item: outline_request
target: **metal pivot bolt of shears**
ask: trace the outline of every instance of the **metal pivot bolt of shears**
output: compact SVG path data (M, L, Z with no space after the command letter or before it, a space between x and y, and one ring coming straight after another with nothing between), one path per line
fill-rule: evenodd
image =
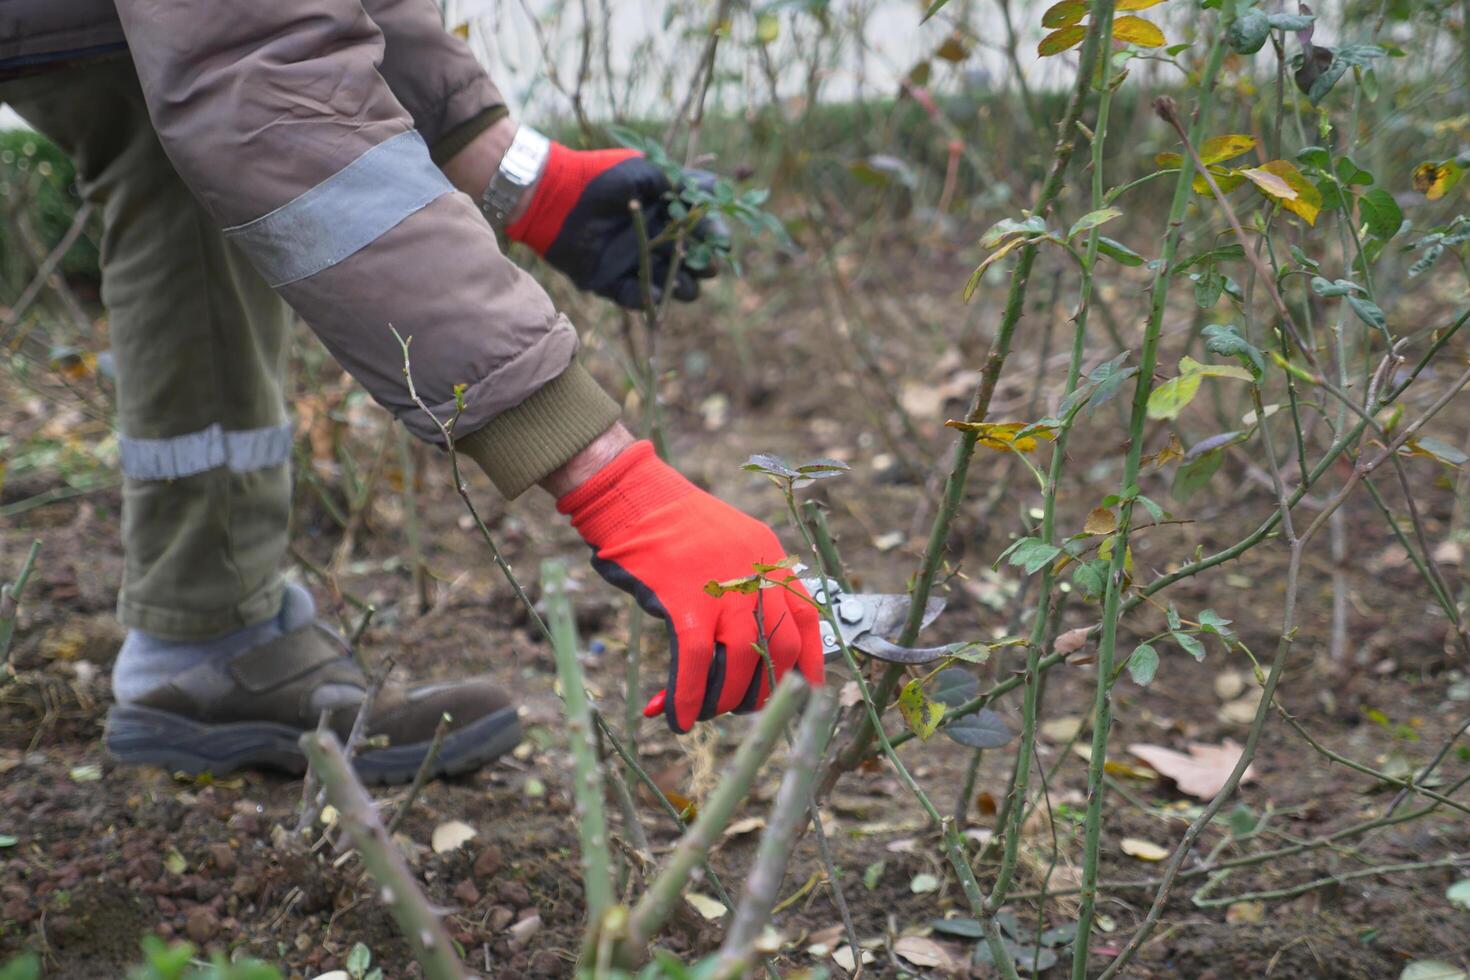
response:
M830 608L841 636L848 647L876 659L898 664L925 664L939 659L952 652L953 646L914 648L900 646L894 641L901 633L910 613L912 599L906 595L844 592L836 582L818 577L810 577L800 580L816 602ZM825 616L821 623L824 659L829 661L840 659L842 642ZM945 599L931 597L926 603L920 629L927 627L945 609Z

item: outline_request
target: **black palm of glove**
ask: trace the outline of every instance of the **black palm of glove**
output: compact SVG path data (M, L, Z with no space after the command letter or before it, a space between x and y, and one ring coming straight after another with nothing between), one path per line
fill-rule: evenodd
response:
M554 141L544 170L525 213L506 230L510 239L525 243L571 279L575 285L633 310L644 307L638 236L629 201L640 203L649 243L656 242L674 218L670 206L676 204L674 189L663 171L634 150L576 151ZM699 280L713 277L718 270L712 260L700 262L699 248L694 256L686 257L671 282L673 298L690 302L699 295ZM659 303L674 258L671 239L652 246L649 265L651 301ZM716 244L728 240L728 231L718 216L702 218L689 234L690 242ZM714 176L702 171L686 172L693 185L712 191Z

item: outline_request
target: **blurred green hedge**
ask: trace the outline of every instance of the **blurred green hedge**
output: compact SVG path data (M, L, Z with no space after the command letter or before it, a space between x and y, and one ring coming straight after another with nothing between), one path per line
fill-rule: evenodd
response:
M34 274L35 262L16 228L17 211L23 211L36 236L47 250L55 246L67 232L81 203L75 187L75 170L69 158L60 148L40 134L27 130L0 130L0 215L5 220L0 220L0 303L15 298ZM96 235L82 235L63 258L62 271L69 280L99 281Z

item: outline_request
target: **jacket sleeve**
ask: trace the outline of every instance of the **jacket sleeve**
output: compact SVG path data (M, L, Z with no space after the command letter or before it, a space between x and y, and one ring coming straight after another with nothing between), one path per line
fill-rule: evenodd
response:
M379 70L394 95L409 113L416 128L425 139L434 162L441 165L508 112L504 98L466 43L443 28L439 6L433 0L362 0L365 9L384 35L385 47Z
M271 0L235 5L222 17L214 0L118 0L117 6L156 131L178 171L228 237L312 327L331 351L373 396L423 439L438 440L440 431L409 399L400 348L389 327L412 339L412 373L418 392L442 420L455 416L455 387L463 385L465 408L454 429L459 443L511 497L564 463L617 420L618 408L575 361L577 334L532 279L503 255L474 202L453 189L434 163L424 138L379 71L384 55L384 33L358 0ZM488 79L476 98L492 101ZM413 0L381 5L406 8Z

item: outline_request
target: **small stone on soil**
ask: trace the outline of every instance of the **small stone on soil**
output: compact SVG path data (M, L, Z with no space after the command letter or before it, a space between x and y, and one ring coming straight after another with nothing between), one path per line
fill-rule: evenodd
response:
M186 921L186 932L190 940L202 946L210 941L218 931L218 918L213 910L205 906L197 906L189 911Z

